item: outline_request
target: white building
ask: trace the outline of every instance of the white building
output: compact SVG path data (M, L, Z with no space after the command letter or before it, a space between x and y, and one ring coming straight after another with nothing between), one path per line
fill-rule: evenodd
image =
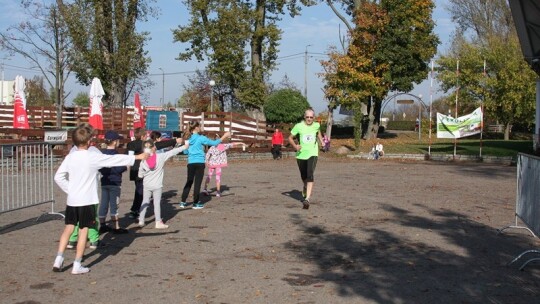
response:
M0 79L0 105L13 105L14 99L14 81L1 81Z

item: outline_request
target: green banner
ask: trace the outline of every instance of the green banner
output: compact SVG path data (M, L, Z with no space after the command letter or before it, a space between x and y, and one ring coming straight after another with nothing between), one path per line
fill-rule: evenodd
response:
M470 114L456 118L439 113L437 113L437 138L460 138L469 136L480 133L482 129L483 119L482 108L478 108Z

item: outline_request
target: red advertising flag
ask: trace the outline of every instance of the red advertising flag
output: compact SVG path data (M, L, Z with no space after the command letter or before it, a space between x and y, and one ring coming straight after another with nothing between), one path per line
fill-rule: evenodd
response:
M23 76L16 76L15 81L15 98L14 107L13 124L13 128L20 129L29 129L29 124L27 115L26 110L26 103L24 90L25 88L25 82Z
M20 129L29 129L29 125L26 110L24 107L21 96L19 94L15 94L14 110L13 123L13 128Z
M134 129L139 128L144 128L145 126L145 122L140 101L139 92L135 93L134 109L133 126Z

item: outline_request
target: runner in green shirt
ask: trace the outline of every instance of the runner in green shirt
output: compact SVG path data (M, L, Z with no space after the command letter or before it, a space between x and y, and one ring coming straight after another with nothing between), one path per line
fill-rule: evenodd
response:
M289 142L291 145L297 152L297 162L303 183L303 188L302 192L303 198L303 208L308 210L310 203L310 199L314 181L314 173L318 157L319 147L317 140L317 138L322 146L323 141L320 129L320 124L314 121L314 112L312 108L306 110L304 116L304 121L296 124L291 131L289 138ZM294 138L297 134L299 138L298 144L295 143Z

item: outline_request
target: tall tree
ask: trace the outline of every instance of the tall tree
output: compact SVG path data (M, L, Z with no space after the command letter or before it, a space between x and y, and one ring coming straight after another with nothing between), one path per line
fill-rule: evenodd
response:
M379 1L358 1L357 8L354 12L354 28L349 36L349 44L343 53L334 48L330 52L330 59L322 62L326 72L322 74L327 83L325 93L327 99L355 110L356 134L356 144L359 145L359 137L362 133L365 139L377 133L379 121L381 103L384 97L390 90L410 91L415 83L419 83L427 77L428 63L436 52L436 47L439 41L437 36L433 33L434 25L431 15L434 7L432 1L392 0L383 0ZM360 131L362 125L364 130Z
M184 2L190 11L191 17L189 24L184 26L179 26L173 33L175 42L189 43L189 47L179 54L178 59L186 61L195 58L200 61L207 59L209 73L216 82L226 84L237 99L248 109L261 110L268 91L266 81L270 71L275 67L281 31L276 24L287 8L290 15L294 16L298 14L300 9L297 3L309 4L309 0L294 0L290 1L276 0L241 1L227 0L194 0Z
M459 108L465 111L469 111L483 102L487 118L505 125L505 140L510 139L510 130L512 123L518 122L527 124L533 122L534 108L534 90L536 75L522 59L516 31L511 16L511 12L506 0L481 1L467 0L450 0L450 10L452 17L458 24L460 28L453 40L453 47L437 61L440 71L438 78L444 91L452 91L452 98L458 93ZM459 59L459 76L455 71ZM487 71L484 75L484 61Z
M25 89L26 99L27 105L36 106L50 106L54 104L50 97L49 93L45 87L44 82L44 77L35 76L33 79L29 79L25 81Z
M136 21L144 21L153 11L149 4L150 0L76 0L66 3L62 0L56 1L65 20L73 43L71 68L76 74L78 81L84 85L89 85L94 77L99 77L104 87L105 93L104 104L118 107L125 106L129 93L137 83L135 80L145 76L149 65L150 59L143 47L145 42L148 38L148 32L136 32Z
M65 83L70 73L68 65L69 61L69 55L68 50L71 46L70 41L66 32L64 21L59 12L58 8L55 4L45 5L42 1L22 0L21 5L28 18L16 25L11 26L4 32L0 33L0 46L8 51L21 55L39 69L45 80L52 89L57 109L57 116L56 127L61 128L61 114L66 95L64 91Z

